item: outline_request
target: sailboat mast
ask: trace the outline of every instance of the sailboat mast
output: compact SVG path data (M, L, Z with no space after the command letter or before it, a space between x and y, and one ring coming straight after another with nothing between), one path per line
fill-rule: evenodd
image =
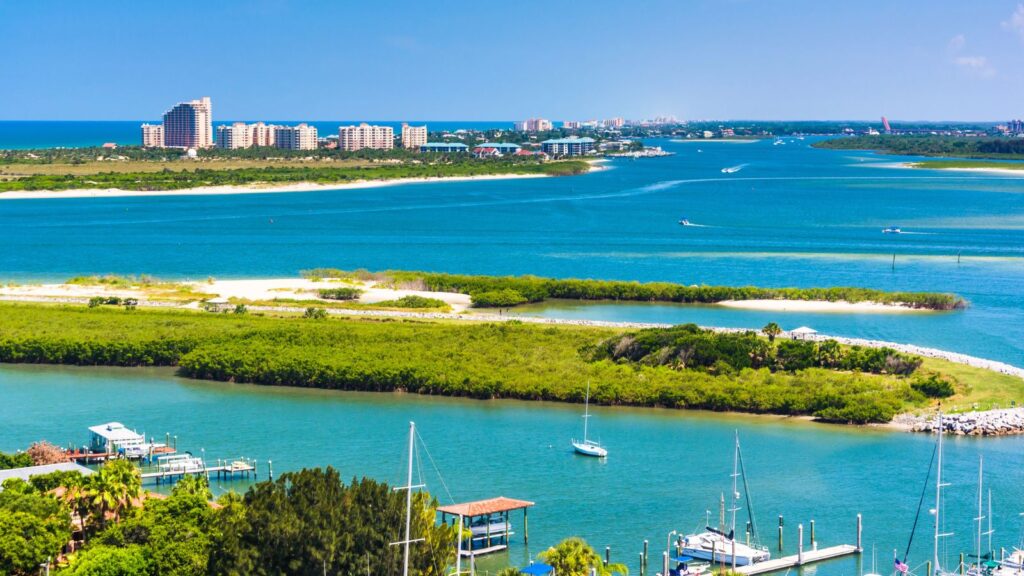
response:
M978 510L976 540L976 555L978 567L981 565L982 554L981 549L983 521L985 519L983 507L983 456L979 455L978 484Z
M934 574L940 574L939 561L940 516L941 502L942 474L942 444L943 432L942 415L939 411L938 416L937 461L936 490L935 502L933 556L933 566Z
M993 532L992 525L992 510L991 489L989 489L988 494L988 525L986 533L988 540L986 553L993 553L992 546L992 536Z
M736 513L738 508L737 503L739 495L738 491L737 480L739 472L738 471L739 446L738 431L735 431L734 468L733 466L732 481L732 496L731 519L731 524L730 529L734 538L735 537L736 519Z
M585 403L584 426L584 433L583 437L584 443L588 443L588 432L589 410L589 404L590 384L588 379L587 388Z
M406 517L404 543L403 576L408 576L409 570L411 519L412 493L413 467L415 428L415 423L410 421L409 441L408 466L406 500Z

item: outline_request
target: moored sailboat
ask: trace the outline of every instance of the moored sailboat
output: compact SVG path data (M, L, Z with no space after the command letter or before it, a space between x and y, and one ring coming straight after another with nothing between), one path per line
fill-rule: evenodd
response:
M588 436L588 422L590 417L589 412L589 405L590 385L588 381L585 403L585 413L583 416L584 421L583 438L582 440L573 439L571 443L577 453L588 456L602 458L607 456L608 452L600 443L590 440Z

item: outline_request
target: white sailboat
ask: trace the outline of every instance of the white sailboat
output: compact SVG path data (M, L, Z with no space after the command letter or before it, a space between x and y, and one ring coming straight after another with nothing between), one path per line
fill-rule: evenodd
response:
M750 519L750 537L756 537L745 476L741 467L740 445L737 432L735 442L732 493L731 522L727 533L722 526L719 530L707 525L704 532L685 536L682 540L682 554L698 559L738 566L745 566L770 559L770 552L765 547L747 542L736 541L736 513L739 509L737 504L741 496L737 486L738 479L743 478L744 494ZM724 525L724 497L722 507L722 520Z
M608 451L597 442L592 441L588 437L588 422L590 417L589 412L589 403L590 385L588 381L585 405L583 439L580 441L573 439L571 443L577 453L588 456L602 458L607 456Z

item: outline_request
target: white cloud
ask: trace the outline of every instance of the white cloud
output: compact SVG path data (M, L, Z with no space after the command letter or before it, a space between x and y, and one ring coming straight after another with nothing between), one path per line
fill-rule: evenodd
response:
M989 63L987 58L983 56L961 56L953 59L953 63L958 67L962 69L986 78L994 76L996 71L994 67Z
M1018 34L1024 41L1024 3L1022 3L1017 5L1016 9L1009 20L1002 22L1002 27Z
M958 34L949 40L948 47L948 51L951 53L957 53L961 51L964 47L966 43L966 37L962 34Z

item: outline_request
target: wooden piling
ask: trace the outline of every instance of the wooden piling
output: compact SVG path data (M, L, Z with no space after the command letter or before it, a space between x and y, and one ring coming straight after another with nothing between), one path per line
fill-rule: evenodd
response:
M607 566L610 564L610 546L606 546L605 551L605 556L604 565Z
M814 549L816 544L815 531L815 522L812 518L809 523L810 525L810 544L812 549Z
M803 527L802 523L798 525L798 556L797 565L799 566L803 564Z
M781 552L783 549L784 542L783 539L783 531L784 523L783 516L779 514L778 531L778 550Z
M643 549L642 572L646 572L648 564L649 544L648 540L645 539L643 543Z
M666 550L663 554L663 569L662 576L668 576L669 572L669 552Z
M863 553L862 540L862 516L859 512L857 515L857 521L856 544L856 549L858 553Z

